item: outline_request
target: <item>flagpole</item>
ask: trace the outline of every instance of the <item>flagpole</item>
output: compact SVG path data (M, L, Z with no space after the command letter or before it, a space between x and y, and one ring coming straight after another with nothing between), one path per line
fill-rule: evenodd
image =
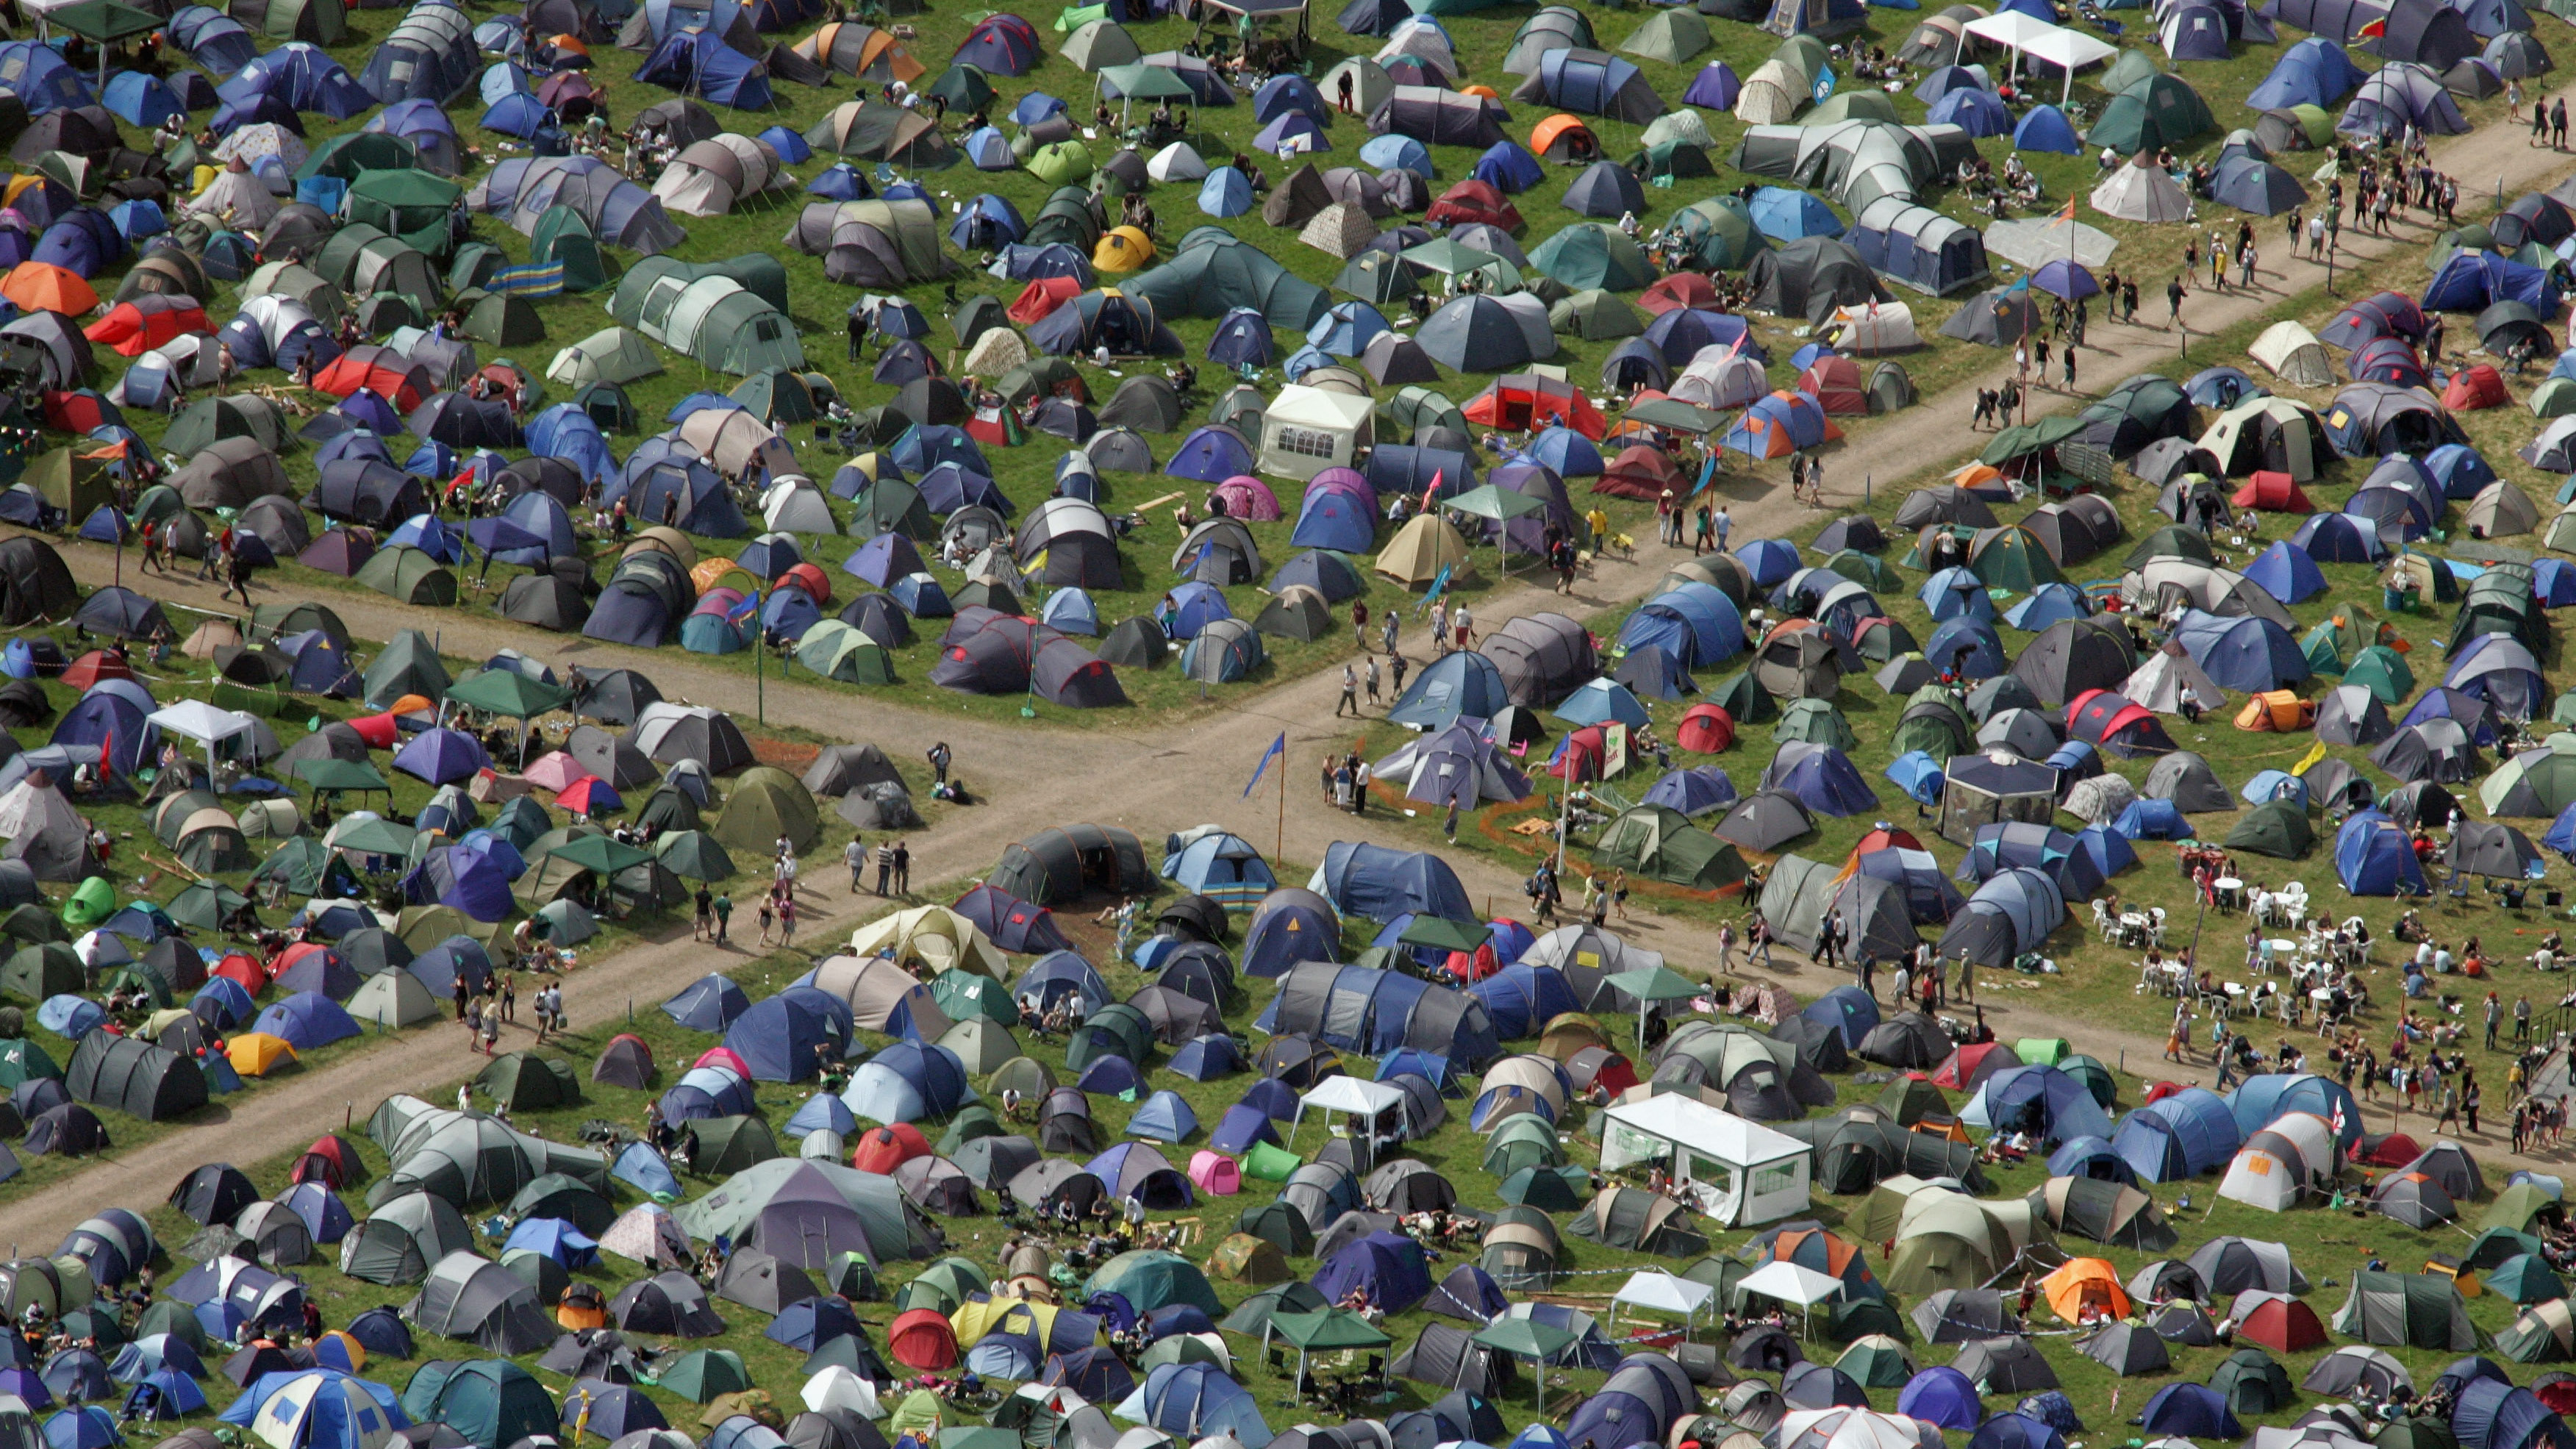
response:
M1278 793L1278 807L1273 860L1274 866L1284 858L1284 822L1286 785L1289 769L1284 750L1281 755L1282 769Z

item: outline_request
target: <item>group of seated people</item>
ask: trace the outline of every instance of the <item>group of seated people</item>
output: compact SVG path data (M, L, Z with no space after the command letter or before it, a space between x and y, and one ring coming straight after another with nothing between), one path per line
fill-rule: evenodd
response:
M1956 180L1980 213L2000 218L2008 215L2013 206L2034 210L2044 202L2044 189L2039 177L2020 162L2018 155L2007 155L2000 173L1983 157L1960 163Z

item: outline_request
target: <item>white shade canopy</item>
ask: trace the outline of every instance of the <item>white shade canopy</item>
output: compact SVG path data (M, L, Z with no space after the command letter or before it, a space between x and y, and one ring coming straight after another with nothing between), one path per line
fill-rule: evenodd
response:
M1406 1099L1402 1090L1387 1083L1368 1081L1350 1075L1338 1075L1326 1079L1300 1098L1300 1113L1309 1109L1373 1115L1402 1105Z
M256 726L253 718L244 712L220 710L200 700L186 700L154 712L147 721L167 734L175 734L208 746L250 732Z
M1713 1287L1658 1270L1643 1270L1633 1273L1613 1298L1616 1303L1657 1311L1693 1315L1708 1305L1715 1293Z
M2007 11L1967 23L1964 33L2014 52L2014 74L2025 55L2060 67L2065 77L2061 103L2071 94L2071 76L2076 68L2110 59L2117 49L2095 38L2067 28L2053 25L2017 12Z
M1842 1279L1791 1262L1774 1260L1746 1275L1737 1285L1740 1291L1807 1307L1839 1297L1845 1288Z

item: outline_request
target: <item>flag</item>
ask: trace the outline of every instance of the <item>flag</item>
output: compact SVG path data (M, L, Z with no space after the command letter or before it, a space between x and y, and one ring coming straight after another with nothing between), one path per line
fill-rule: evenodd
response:
M2383 18L2366 24L2357 32L2356 39L2376 39L2384 36L2386 32L2386 20Z
M1261 756L1243 792L1243 797L1248 798L1263 776L1269 763L1275 758L1283 758L1285 751L1284 729Z
M2332 1111L2331 1126L2334 1133L2339 1139L2345 1128L2346 1121L2342 1103L2338 1098Z
M2289 773L2295 776L2302 776L2326 758L2325 746L2322 742L2313 745L2301 759L2291 767Z
M1426 488L1420 506L1420 511L1429 512L1432 508L1438 492L1443 483L1445 470L1436 468L1434 478Z

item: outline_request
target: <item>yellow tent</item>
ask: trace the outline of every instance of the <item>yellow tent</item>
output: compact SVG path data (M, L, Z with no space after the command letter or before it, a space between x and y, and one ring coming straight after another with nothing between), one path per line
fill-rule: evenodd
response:
M1133 226L1120 226L1106 233L1097 244L1092 261L1096 271L1111 274L1122 274L1137 271L1152 263L1157 251L1150 238L1140 229Z
M863 959L884 953L900 964L922 964L933 974L955 967L1000 979L1008 966L1007 958L971 920L948 908L934 905L902 911L857 929L851 939L850 953Z
M1055 1305L1008 1296L967 1302L951 1315L951 1324L961 1345L970 1345L997 1330L1029 1336L1057 1351L1053 1334L1058 1317L1066 1311Z
M1429 585L1445 567L1451 570L1453 580L1467 576L1469 546L1465 538L1436 511L1418 515L1402 527L1375 561L1375 571L1409 588Z
M347 1361L346 1372L355 1373L364 1368L367 1357L366 1350L358 1340L341 1330L329 1330L314 1341L314 1347L318 1349L326 1342L336 1344ZM323 1361L328 1363L333 1361L327 1358Z
M295 1050L286 1040L266 1033L248 1032L228 1038L227 1053L234 1070L244 1077L261 1077L280 1066L294 1063L298 1059Z

